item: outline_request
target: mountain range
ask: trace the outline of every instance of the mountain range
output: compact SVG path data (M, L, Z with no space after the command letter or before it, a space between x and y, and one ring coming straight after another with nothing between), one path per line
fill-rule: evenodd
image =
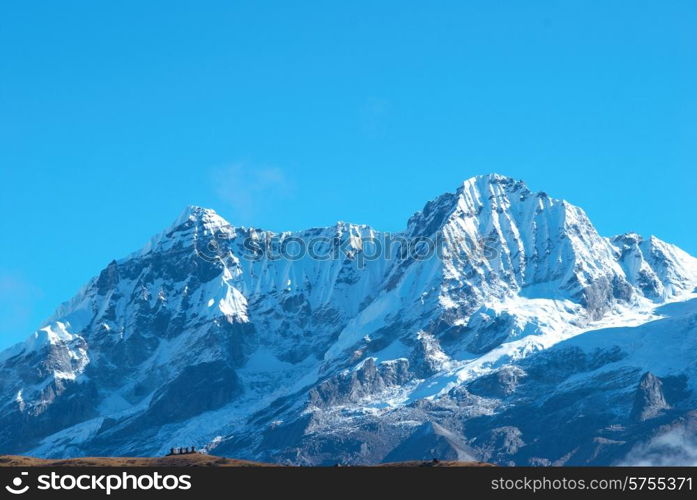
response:
M475 460L511 465L697 465L697 293L697 259L658 238L629 233L608 238L599 234L581 207L529 190L523 182L493 174L466 179L457 190L428 202L399 233L384 233L367 226L340 222L330 227L280 233L231 225L211 209L188 207L170 226L135 253L109 264L25 341L0 353L0 453L57 458L81 456L153 456L174 447L194 445L208 452L248 460L306 465L365 464L411 460Z

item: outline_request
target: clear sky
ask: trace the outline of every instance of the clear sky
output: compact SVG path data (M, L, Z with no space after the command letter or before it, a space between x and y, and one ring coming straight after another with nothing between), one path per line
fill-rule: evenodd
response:
M398 230L425 202L477 174L496 172L524 179L529 186L584 207L603 235L632 231L657 235L697 255L697 234L694 223L697 167L697 2L676 0L450 1L199 1L40 2L7 0L0 9L0 348L23 338L111 260L141 247L151 235L167 227L188 203L212 207L232 223L282 230L332 224L336 219L368 224L384 230Z

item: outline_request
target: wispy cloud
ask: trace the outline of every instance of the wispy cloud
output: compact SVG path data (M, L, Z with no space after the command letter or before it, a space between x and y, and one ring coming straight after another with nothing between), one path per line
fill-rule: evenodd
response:
M247 163L238 163L226 167L213 169L211 176L215 191L219 198L233 209L235 220L230 222L238 224L254 224L254 217L268 211L281 202L291 199L295 191L295 186L284 170L274 166L255 165Z
M646 442L636 445L618 465L641 466L697 466L697 439L694 435L694 431L689 431L682 426L654 437Z

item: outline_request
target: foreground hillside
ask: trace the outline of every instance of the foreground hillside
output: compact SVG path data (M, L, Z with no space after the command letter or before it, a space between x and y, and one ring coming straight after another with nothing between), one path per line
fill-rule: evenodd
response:
M0 456L0 467L276 467L280 465L232 459L202 454L185 455L166 457L91 457L55 460L21 456ZM476 462L465 462L432 460L430 461L417 461L381 464L379 465L385 467L469 467L490 466L491 464Z
M275 466L271 464L226 458L202 454L189 454L188 455L157 457L90 457L66 459L44 459L32 457L0 455L0 466L15 467L31 467L35 466L46 467L71 467L76 466L99 467L184 467L192 466L201 467L260 467Z
M405 230L395 235L352 223L283 234L231 225L212 210L192 206L142 249L107 266L24 342L0 353L0 450L11 454L47 457L162 455L183 442L213 454L263 462L321 465L440 460L525 465L572 465L669 462L681 464L696 463L694 433L697 404L697 259L659 239L630 233L608 238L600 235L582 209L501 175L487 175L466 180L457 190L434 199L408 220Z

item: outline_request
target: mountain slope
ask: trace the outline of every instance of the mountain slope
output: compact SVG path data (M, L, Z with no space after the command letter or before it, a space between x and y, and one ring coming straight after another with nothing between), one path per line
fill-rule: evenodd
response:
M458 190L433 200L410 219L403 233L385 234L366 226L343 223L294 233L278 233L230 225L211 210L190 206L172 225L137 252L108 266L26 341L0 354L0 451L51 457L98 455L154 455L185 443L248 459L307 464L422 459L431 448L457 459L522 463L609 463L650 437L657 422L686 416L693 407L692 360L679 352L695 327L691 295L697 283L697 259L654 237L645 240L634 234L602 238L580 208L527 189L524 183L494 174L467 179ZM669 369L651 353L658 349L681 361ZM602 426L624 431L601 433Z

